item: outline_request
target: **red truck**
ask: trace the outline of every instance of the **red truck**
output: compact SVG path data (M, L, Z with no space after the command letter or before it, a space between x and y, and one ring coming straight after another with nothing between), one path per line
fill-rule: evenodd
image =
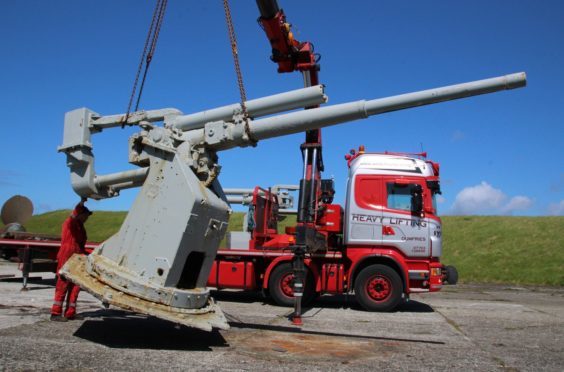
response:
M315 224L318 232L323 235L322 244L314 253L306 254L305 263L307 271L303 302L311 302L317 295L353 293L362 308L373 311L390 311L412 293L439 291L445 283L456 284L457 274L455 267L441 265L442 241L441 221L437 214L436 195L440 194L439 177L439 164L426 159L424 155L365 153L363 147L347 156L349 172L345 207L333 203L334 185L332 180L320 180L322 193ZM279 193L256 187L251 195L244 231L227 233L227 249L220 249L208 280L208 286L222 289L265 290L278 305L293 306L293 253L291 249L296 240L296 228L287 226L283 234L278 232L278 222L282 216Z

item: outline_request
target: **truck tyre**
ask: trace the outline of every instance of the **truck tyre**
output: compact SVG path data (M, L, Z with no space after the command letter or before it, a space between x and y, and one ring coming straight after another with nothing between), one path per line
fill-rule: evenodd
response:
M449 285L453 285L457 284L458 280L458 274L457 269L453 266L450 265L445 267L446 272L446 276L445 280Z
M275 267L270 276L268 285L269 293L271 297L277 305L281 306L290 307L294 307L293 284L293 273L292 264L288 262L279 264ZM302 302L303 306L307 305L315 299L315 287L312 274L306 269L306 280Z
M362 270L357 277L354 284L355 294L358 303L364 308L369 311L379 311L383 312L392 310L402 301L402 280L396 271L390 267L385 265L376 264L367 267Z

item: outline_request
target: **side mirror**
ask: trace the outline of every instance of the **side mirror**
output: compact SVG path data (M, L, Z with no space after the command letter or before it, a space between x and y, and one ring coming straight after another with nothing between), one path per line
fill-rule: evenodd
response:
M417 186L412 189L411 204L411 211L413 215L421 216L422 218L423 214L423 200L422 189L420 185L415 185Z
M429 180L426 182L429 190L434 194L442 194L440 187L440 184L438 180Z

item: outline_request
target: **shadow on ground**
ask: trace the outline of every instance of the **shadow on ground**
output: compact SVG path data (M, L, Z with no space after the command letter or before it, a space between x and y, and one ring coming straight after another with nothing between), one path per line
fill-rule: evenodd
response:
M311 303L304 307L304 313L308 310L315 308L344 309L349 309L361 311L365 311L356 301L354 295L327 295L319 297ZM235 291L216 291L211 292L213 298L221 302L253 303L260 302L264 304L268 304L275 305L271 299L259 292ZM418 313L430 313L434 312L432 307L419 301L409 300L399 305L393 312Z
M212 351L212 347L228 347L229 345L218 331L207 332L179 325L160 319L121 311L109 310L100 310L91 312L81 313L81 315L87 318L73 336L109 347L114 348L150 349L165 350L206 351Z

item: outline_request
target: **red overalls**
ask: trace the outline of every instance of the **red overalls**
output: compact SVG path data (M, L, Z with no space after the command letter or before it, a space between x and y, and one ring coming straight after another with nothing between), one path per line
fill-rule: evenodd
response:
M76 214L74 213L64 221L62 228L62 233L61 246L57 256L58 263L57 268L57 279L53 307L52 305L51 314L57 316L62 315L63 309L63 302L66 296L66 310L64 316L67 318L73 318L76 313L76 304L80 288L69 281L63 278L59 274L59 270L73 254L85 254L84 248L87 238L86 232L83 223L74 218Z

